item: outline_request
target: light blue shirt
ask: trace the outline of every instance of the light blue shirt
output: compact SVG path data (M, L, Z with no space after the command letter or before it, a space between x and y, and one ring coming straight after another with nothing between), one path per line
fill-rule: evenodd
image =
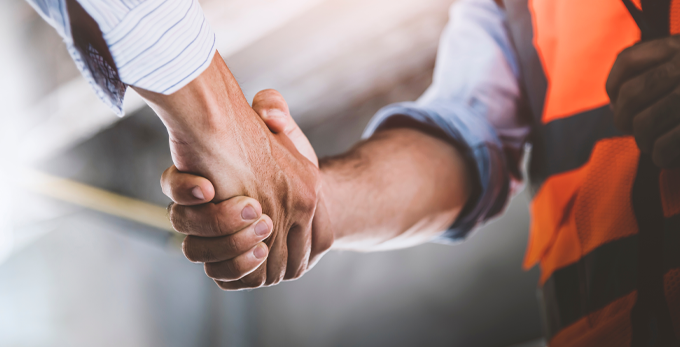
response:
M517 174L520 170L522 152L531 127L518 116L518 109L522 96L519 84L520 74L516 55L510 41L504 11L492 0L459 0L450 9L450 21L441 37L432 84L416 102L397 103L381 109L374 117L365 131L364 138L370 137L389 117L403 115L441 129L462 148L469 162L474 163L480 186L478 195L473 197L465 211L439 241L455 241L464 237L477 226L502 212L513 191L517 190L521 179Z

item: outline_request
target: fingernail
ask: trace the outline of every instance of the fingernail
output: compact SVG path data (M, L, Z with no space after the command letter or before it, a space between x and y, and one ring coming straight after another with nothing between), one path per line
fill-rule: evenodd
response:
M192 190L192 195L196 198L200 200L204 200L205 198L203 193L199 186L195 186Z
M261 259L265 257L267 252L264 245L259 245L254 249L253 254L257 259Z
M270 109L266 111L266 118L285 117L285 113L282 111L278 109Z
M256 212L254 208L250 205L248 205L242 210L242 214L241 215L243 220L253 220L257 218L258 217Z
M255 233L259 236L263 236L269 233L269 228L266 222L265 221L261 221L257 223L254 229Z

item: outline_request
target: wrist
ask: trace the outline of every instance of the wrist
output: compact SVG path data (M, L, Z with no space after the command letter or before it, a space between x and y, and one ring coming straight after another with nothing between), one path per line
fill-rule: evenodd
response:
M259 118L249 105L234 78L219 54L215 54L210 66L194 80L173 94L165 95L135 88L154 110L165 125L168 131L173 161L179 171L196 174L208 178L217 187L229 187L216 190L215 199L219 201L237 195L243 195L252 188L245 184L254 180L253 165L263 164L253 162L253 158L261 159L267 157L261 152L266 151L268 141ZM222 178L224 171L231 174L229 182L223 182Z
M343 250L355 249L354 244L356 241L357 234L360 234L359 226L351 222L357 219L352 219L351 212L355 202L351 201L352 192L351 191L352 180L356 178L343 173L346 169L342 162L342 158L327 158L321 160L319 174L321 182L321 190L320 195L323 200L331 227L329 231L332 235L333 242L330 249Z
M240 121L239 116L245 114L244 110L250 108L233 76L219 54L215 54L212 62L207 69L191 82L173 94L167 95L152 92L139 88L135 88L154 110L165 124L172 142L177 143L191 143L209 140L215 136L221 136L226 131L230 130L230 124Z

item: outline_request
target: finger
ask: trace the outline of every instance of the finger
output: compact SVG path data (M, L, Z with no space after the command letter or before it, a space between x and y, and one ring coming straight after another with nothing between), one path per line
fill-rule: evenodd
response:
M237 281L245 288L256 288L260 287L264 285L266 281L267 271L267 264L269 261L269 256L256 270L245 276Z
M257 200L243 196L239 196L217 203L208 203L196 206L185 206L174 204L169 207L169 215L171 223L174 229L183 234L205 237L219 237L233 234L243 229L259 219L262 214L262 210L261 206Z
M267 241L269 248L269 256L267 261L265 285L274 285L280 282L285 276L288 255L286 239L288 232L287 230L284 232L279 231L274 238L270 237Z
M278 91L271 89L267 89L257 93L253 100L253 108L261 117L272 132L286 135L291 141L299 152L318 167L318 159L309 141L290 114L288 106L284 98Z
M268 259L266 259L257 269L249 274L238 280L234 281L223 281L215 280L216 283L221 289L230 291L237 290L252 289L256 288L261 287L265 284L266 276L266 266Z
M240 255L232 259L220 262L204 264L205 273L209 277L216 280L225 281L233 281L238 280L251 273L261 265L265 260L268 254L267 247L264 243L259 243L247 252Z
M210 181L203 177L181 172L173 165L164 171L161 177L161 185L163 193L170 198L176 203L182 205L195 205L205 203L210 201L214 198L215 192L214 188Z
M252 289L258 288L263 286L266 274L266 269L258 273L259 268L255 271L241 279L236 281L223 281L215 280L216 284L223 290L230 291L234 291ZM249 278L254 278L254 280L249 280Z
M639 75L630 79L624 83L620 89L618 98L614 108L616 125L624 132L629 133L632 131L633 118L640 112L672 91L680 82L680 55L660 65L653 67Z
M236 233L228 236L208 238L195 236L187 236L182 245L182 249L186 258L193 262L201 262L206 263L219 262L231 259L246 252L270 235L272 228L272 221L267 215L263 215L259 221Z
M284 280L287 280L299 278L307 268L311 249L311 222L310 225L306 226L297 225L290 229L287 238L287 247L288 255Z
M676 168L680 167L680 126L676 126L675 128L662 136L655 142L654 148L652 154L652 159L655 164L661 168L665 169Z
M291 126L289 120L291 117L287 103L281 94L277 91L273 89L266 89L257 93L253 99L252 107L261 117L265 122L271 131L275 133L280 133L285 132L290 129Z
M606 90L612 103L615 103L619 94L619 89L625 81L656 65L660 64L667 60L672 58L680 49L680 36L675 36L642 43L633 46L626 49L619 54L610 72L606 85Z
M675 90L640 113L633 119L633 134L641 151L648 154L652 152L655 143L658 138L669 130L680 124L680 89Z

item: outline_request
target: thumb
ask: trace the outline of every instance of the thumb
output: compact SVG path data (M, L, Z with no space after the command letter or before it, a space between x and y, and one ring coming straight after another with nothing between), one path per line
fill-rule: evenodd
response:
M256 94L253 100L253 108L260 116L270 130L274 133L283 133L290 139L300 153L318 167L318 159L309 141L292 117L287 104L284 98L278 91L271 89L267 89L261 91Z
M173 200L175 203L188 206L202 204L213 200L215 193L214 187L210 181L203 177L181 172L173 165L166 170L162 175L161 180L161 187L164 194Z

